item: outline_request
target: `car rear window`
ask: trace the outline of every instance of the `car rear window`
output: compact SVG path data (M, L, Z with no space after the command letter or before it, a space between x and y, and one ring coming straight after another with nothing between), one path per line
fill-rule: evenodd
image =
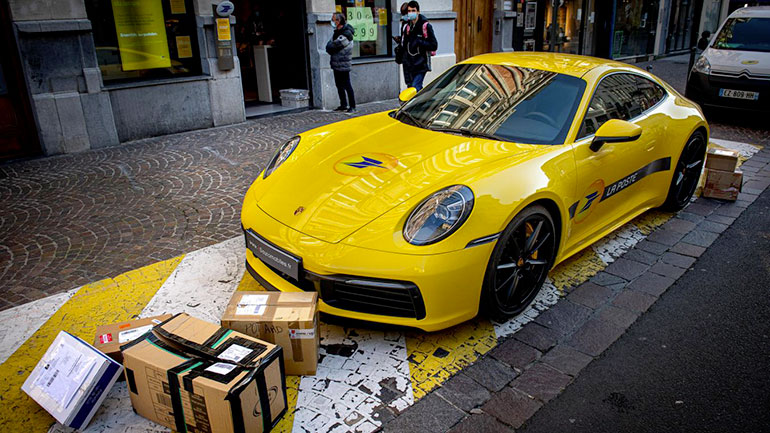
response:
M745 17L747 18L730 18L723 27L716 38L712 47L718 49L770 52L770 18Z

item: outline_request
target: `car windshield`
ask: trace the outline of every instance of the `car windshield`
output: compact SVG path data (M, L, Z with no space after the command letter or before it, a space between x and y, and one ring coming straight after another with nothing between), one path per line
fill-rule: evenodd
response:
M755 18L732 18L728 20L716 38L712 47L718 49L770 52L770 18Z
M586 84L582 79L552 72L522 67L481 64L461 64L453 67L421 91L394 114L397 119L416 126L438 131L530 144L563 144Z

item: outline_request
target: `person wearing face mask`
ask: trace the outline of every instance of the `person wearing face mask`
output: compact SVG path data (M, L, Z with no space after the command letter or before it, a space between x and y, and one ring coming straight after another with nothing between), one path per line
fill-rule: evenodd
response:
M331 25L332 24L334 31L331 40L327 43L326 48L327 53L330 54L330 63L334 74L335 84L337 88L340 101L340 106L335 109L335 111L346 111L349 113L355 112L356 108L354 93L350 79L351 63L352 58L354 29L351 25L346 23L346 17L341 13L333 13Z
M403 2L400 7L400 15L401 15L399 24L400 26L400 32L399 36L392 36L393 41L397 44L394 51L395 58L396 64L402 64L405 48L400 44L403 38L405 33L408 20L408 2ZM404 76L406 82L407 78L406 73Z
M416 1L410 1L407 5L407 21L404 27L404 33L399 43L404 49L402 61L404 72L405 82L408 87L415 87L418 91L422 89L424 78L427 72L431 70L430 61L430 56L434 54L437 49L438 45L432 26L424 15L419 13L419 3Z

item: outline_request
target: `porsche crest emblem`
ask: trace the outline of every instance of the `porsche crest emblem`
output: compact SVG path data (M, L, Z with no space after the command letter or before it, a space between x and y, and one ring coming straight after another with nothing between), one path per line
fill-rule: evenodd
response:
M305 208L301 206L294 211L294 215L296 216L304 212Z

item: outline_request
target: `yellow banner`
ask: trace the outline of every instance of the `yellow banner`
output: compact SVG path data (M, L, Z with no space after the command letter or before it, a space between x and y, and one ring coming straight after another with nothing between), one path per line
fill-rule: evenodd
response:
M185 0L170 0L170 5L171 13L174 14L186 14Z
M191 42L190 36L176 36L176 43L178 56L181 60L181 58L189 58L193 57Z
M161 0L112 0L112 6L123 71L171 67L171 63Z
M378 9L379 19L379 23L377 23L381 26L385 26L388 24L388 20L387 9L385 8L380 8Z
M226 41L231 40L230 23L229 18L216 18L217 30L217 37L218 41Z

